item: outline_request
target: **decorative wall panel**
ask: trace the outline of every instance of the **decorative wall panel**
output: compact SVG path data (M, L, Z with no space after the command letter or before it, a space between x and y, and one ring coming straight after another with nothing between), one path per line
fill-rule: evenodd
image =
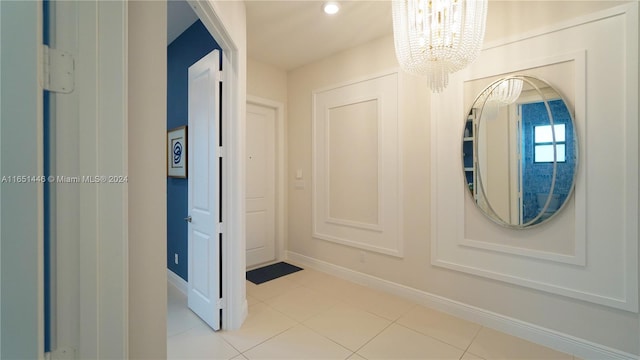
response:
M313 237L378 252L402 257L400 176L401 171L399 119L398 114L398 88L399 76L396 71L313 92L313 180Z
M432 264L443 267L633 312L638 309L638 6L634 4L611 9L529 34L523 37L486 45L480 56L471 67L454 75L446 91L432 98ZM465 115L468 108L464 84L481 79L488 79L514 73L531 74L542 78L557 88L573 109L579 145L579 164L575 190L570 202L555 219L531 230L513 230L501 227L486 219L479 211L466 191L461 162L461 144Z

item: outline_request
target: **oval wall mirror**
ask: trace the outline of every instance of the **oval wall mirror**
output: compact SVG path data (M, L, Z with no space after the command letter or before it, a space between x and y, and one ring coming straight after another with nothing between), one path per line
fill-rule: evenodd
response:
M564 207L573 192L578 162L578 144L572 112L560 94L548 83L538 78L526 75L515 75L502 78L490 84L477 96L465 120L462 144L462 156L463 170L467 188L477 207L491 220L503 226L518 229L528 228L548 221Z

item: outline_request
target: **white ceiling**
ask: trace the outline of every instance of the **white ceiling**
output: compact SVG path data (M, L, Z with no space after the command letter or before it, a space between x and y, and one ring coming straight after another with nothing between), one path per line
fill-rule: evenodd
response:
M331 16L324 14L321 8L323 1L306 0L273 1L269 0L246 0L248 57L272 65L284 70L290 70L325 57L383 36L392 34L391 3L386 0L357 0L341 1L341 10L338 14ZM172 41L183 31L197 19L186 1L169 1L168 10L168 42Z
M289 70L380 37L392 34L391 0L338 0L342 5L342 11L333 16L326 15L321 11L322 0L286 0L282 1L262 0L246 0L248 56L253 59L273 65L284 70ZM564 1L490 0L485 41L494 40L509 32L522 33L583 13L588 13L625 3L618 1ZM169 0L168 9L168 40L172 41L198 19L185 0Z
M322 1L309 0L301 1L266 1L246 1L248 55L252 58L275 66L285 70L289 70L372 40L392 33L391 3L387 1L341 1L341 10L337 15L328 16L322 10Z

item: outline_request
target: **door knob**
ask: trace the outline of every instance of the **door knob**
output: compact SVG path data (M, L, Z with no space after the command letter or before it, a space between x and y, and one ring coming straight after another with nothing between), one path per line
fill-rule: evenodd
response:
M188 222L192 222L192 217L190 216L188 216L183 219Z

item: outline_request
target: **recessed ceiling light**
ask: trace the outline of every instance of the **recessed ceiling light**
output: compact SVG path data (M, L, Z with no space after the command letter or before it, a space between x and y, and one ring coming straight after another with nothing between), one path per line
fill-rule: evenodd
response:
M323 11L327 14L332 15L337 13L338 11L339 13L340 8L339 4L336 2L327 2L323 4Z

